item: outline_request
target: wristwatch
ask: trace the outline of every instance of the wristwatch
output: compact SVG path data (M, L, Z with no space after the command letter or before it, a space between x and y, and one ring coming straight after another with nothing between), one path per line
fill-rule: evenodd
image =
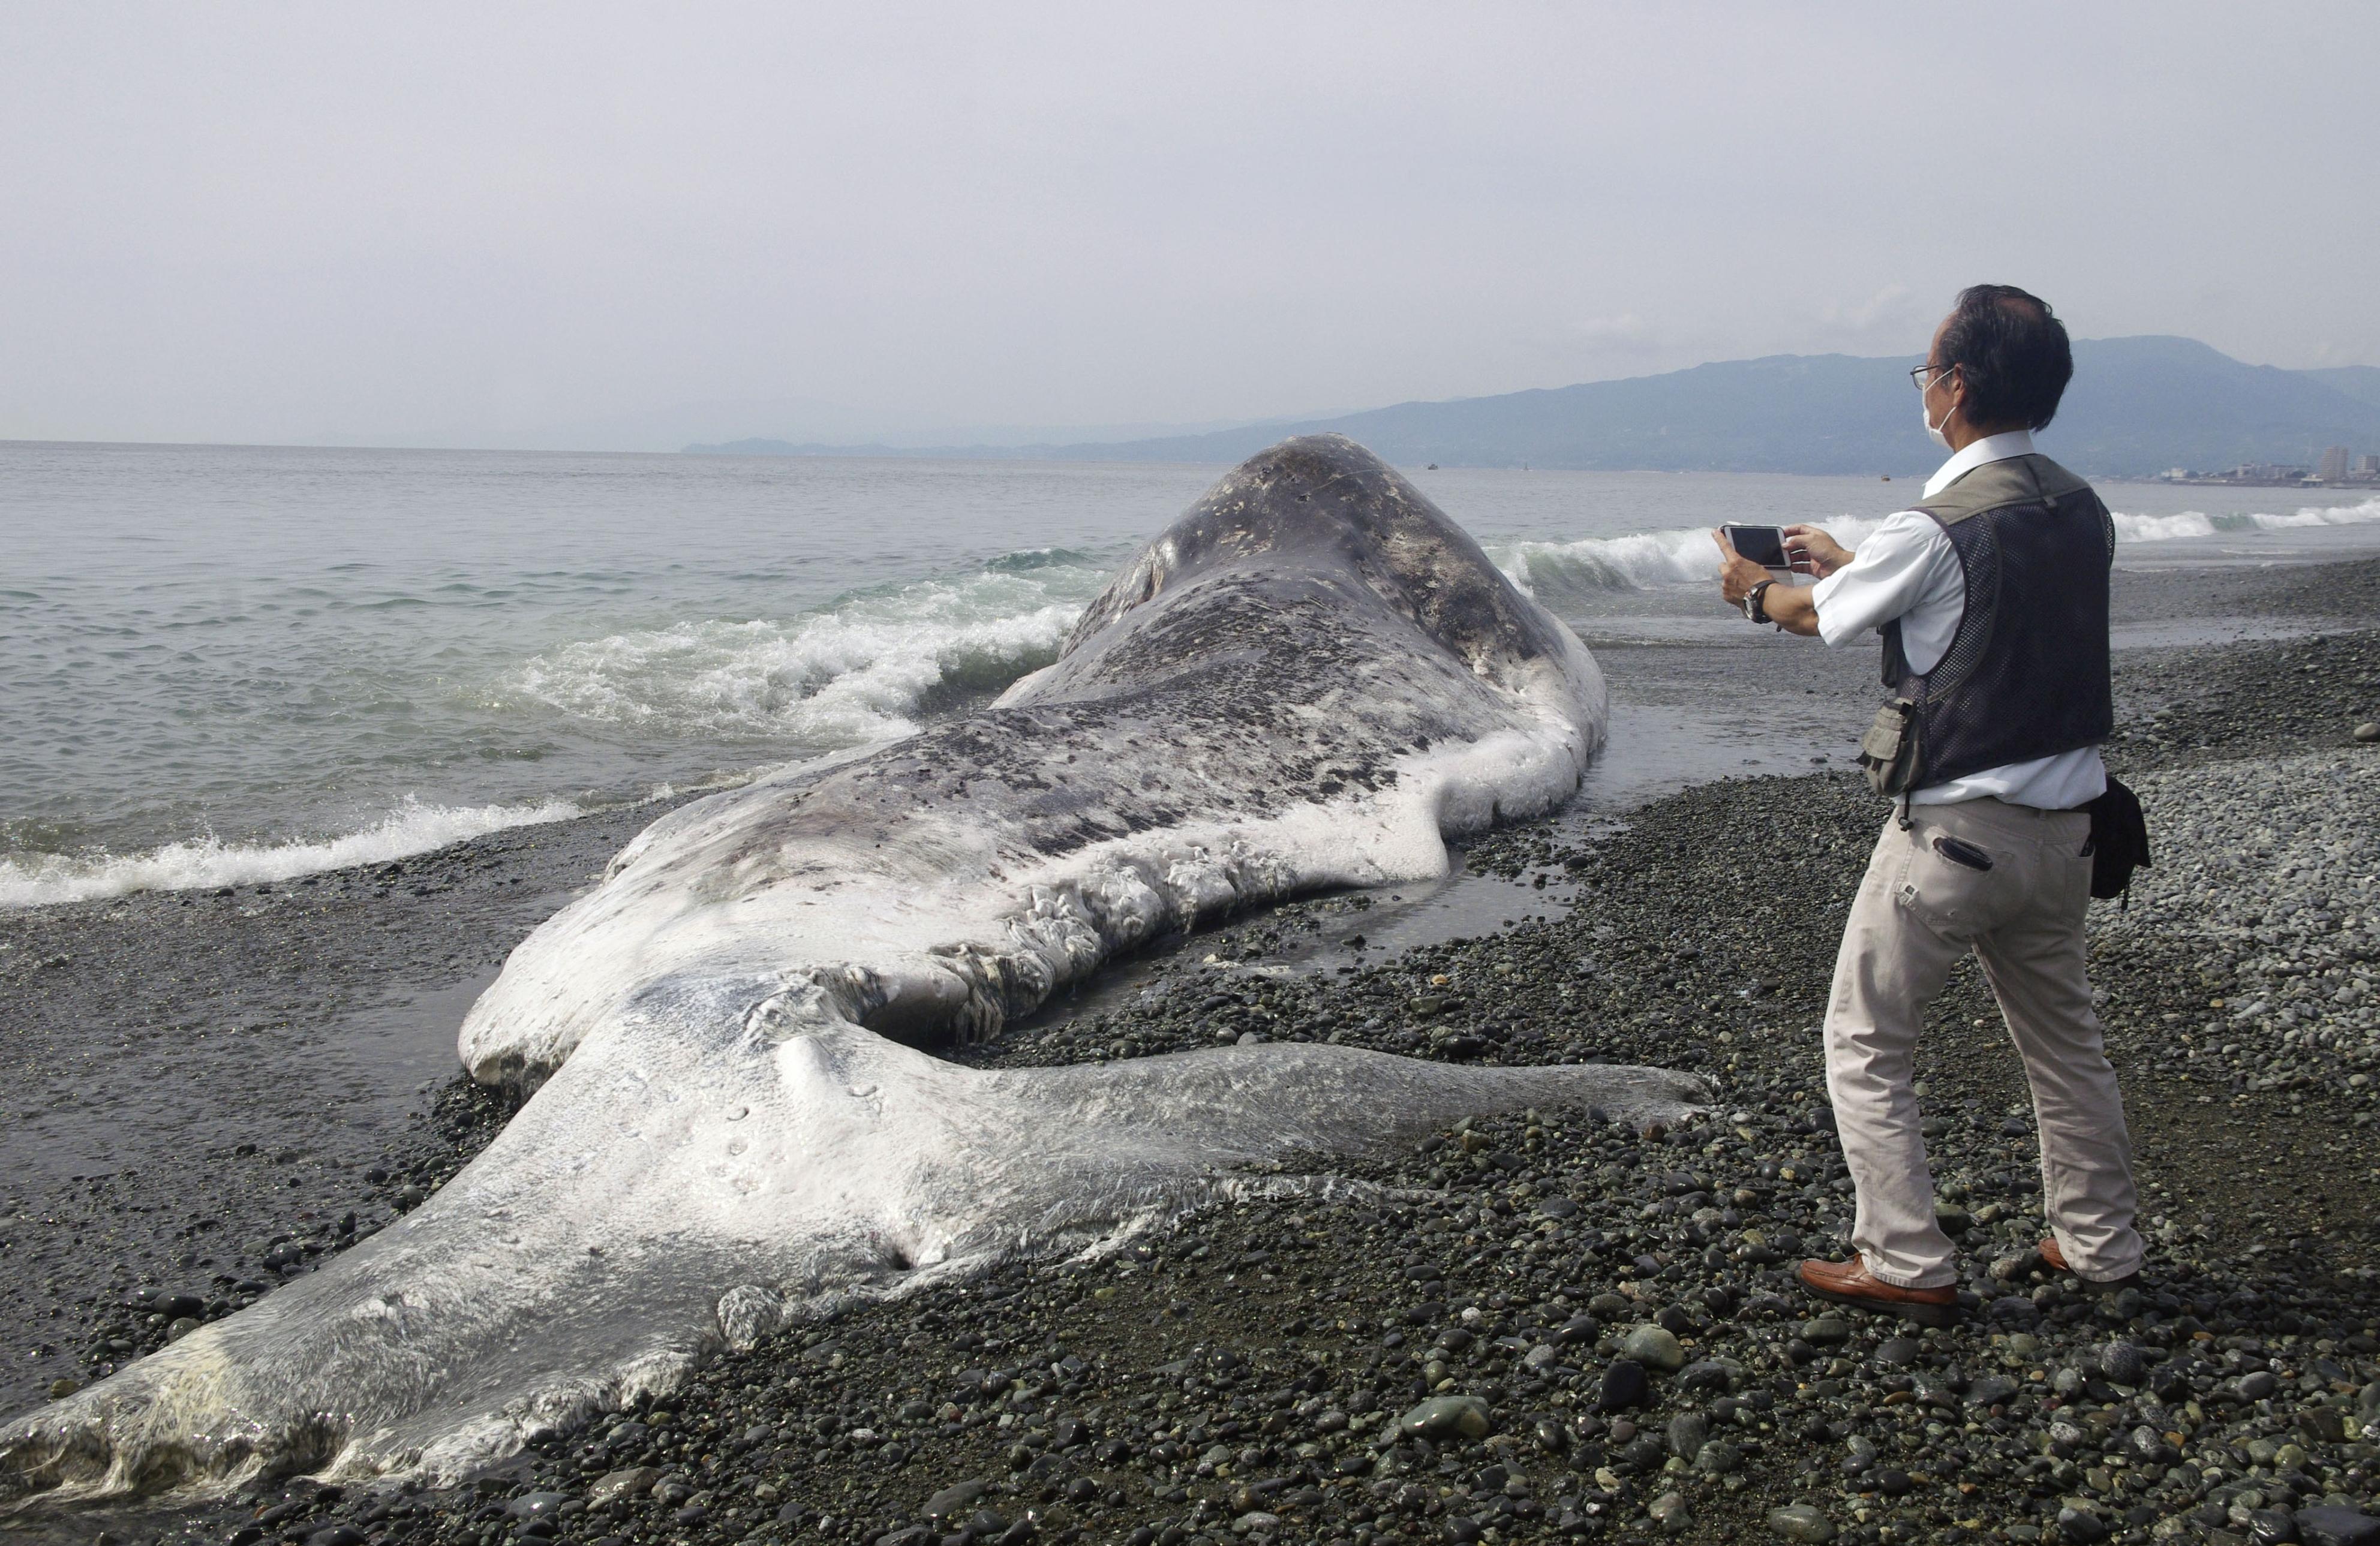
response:
M1767 623L1772 621L1767 613L1764 605L1764 593L1775 584L1775 580L1765 580L1753 586L1743 598L1742 610L1747 619L1757 623Z

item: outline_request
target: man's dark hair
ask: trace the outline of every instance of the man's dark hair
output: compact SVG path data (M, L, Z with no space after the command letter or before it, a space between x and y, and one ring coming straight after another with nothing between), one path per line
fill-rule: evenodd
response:
M1940 366L1957 366L1966 392L1964 409L1967 421L1979 427L2018 423L2036 431L2051 423L2073 370L2069 335L2047 304L2019 287L1983 284L1961 291L1940 340Z

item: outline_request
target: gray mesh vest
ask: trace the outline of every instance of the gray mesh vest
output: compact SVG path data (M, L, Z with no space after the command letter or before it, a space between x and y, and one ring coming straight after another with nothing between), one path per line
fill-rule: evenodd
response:
M1977 466L1917 508L1939 524L1953 545L1964 575L1964 611L1949 647L1933 670L1922 674L1910 670L1898 620L1883 628L1885 686L1913 704L1919 758L1909 789L1937 785L1990 767L2041 758L2100 743L2113 730L2108 627L2109 576L2115 540L2112 517L2086 482L2044 456L2029 454Z

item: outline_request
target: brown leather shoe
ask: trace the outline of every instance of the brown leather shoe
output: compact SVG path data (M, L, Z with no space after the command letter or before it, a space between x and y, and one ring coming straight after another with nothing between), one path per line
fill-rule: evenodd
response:
M1955 1323L1960 1315L1955 1288L1949 1286L1908 1288L1895 1286L1873 1276L1862 1258L1855 1256L1851 1262L1839 1263L1815 1260L1803 1261L1796 1273L1804 1286L1821 1298L1876 1311L1897 1313L1928 1326L1947 1326Z
M2054 1238L2044 1238L2037 1249L2045 1265L2056 1273L2070 1274L2095 1290L2106 1292L2116 1292L2136 1286L2141 1275L2138 1271L2116 1279L2104 1280L2086 1278L2070 1267Z

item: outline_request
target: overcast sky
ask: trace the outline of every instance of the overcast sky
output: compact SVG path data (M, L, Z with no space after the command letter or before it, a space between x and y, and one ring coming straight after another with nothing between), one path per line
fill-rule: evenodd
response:
M2082 336L2183 332L2258 364L2380 363L2380 7L2368 3L1981 6L997 5L121 6L0 0L0 437L667 447L694 437L909 435L986 426L1204 422L1511 391L1775 352L1915 353L1958 285L1985 278L2039 290Z

